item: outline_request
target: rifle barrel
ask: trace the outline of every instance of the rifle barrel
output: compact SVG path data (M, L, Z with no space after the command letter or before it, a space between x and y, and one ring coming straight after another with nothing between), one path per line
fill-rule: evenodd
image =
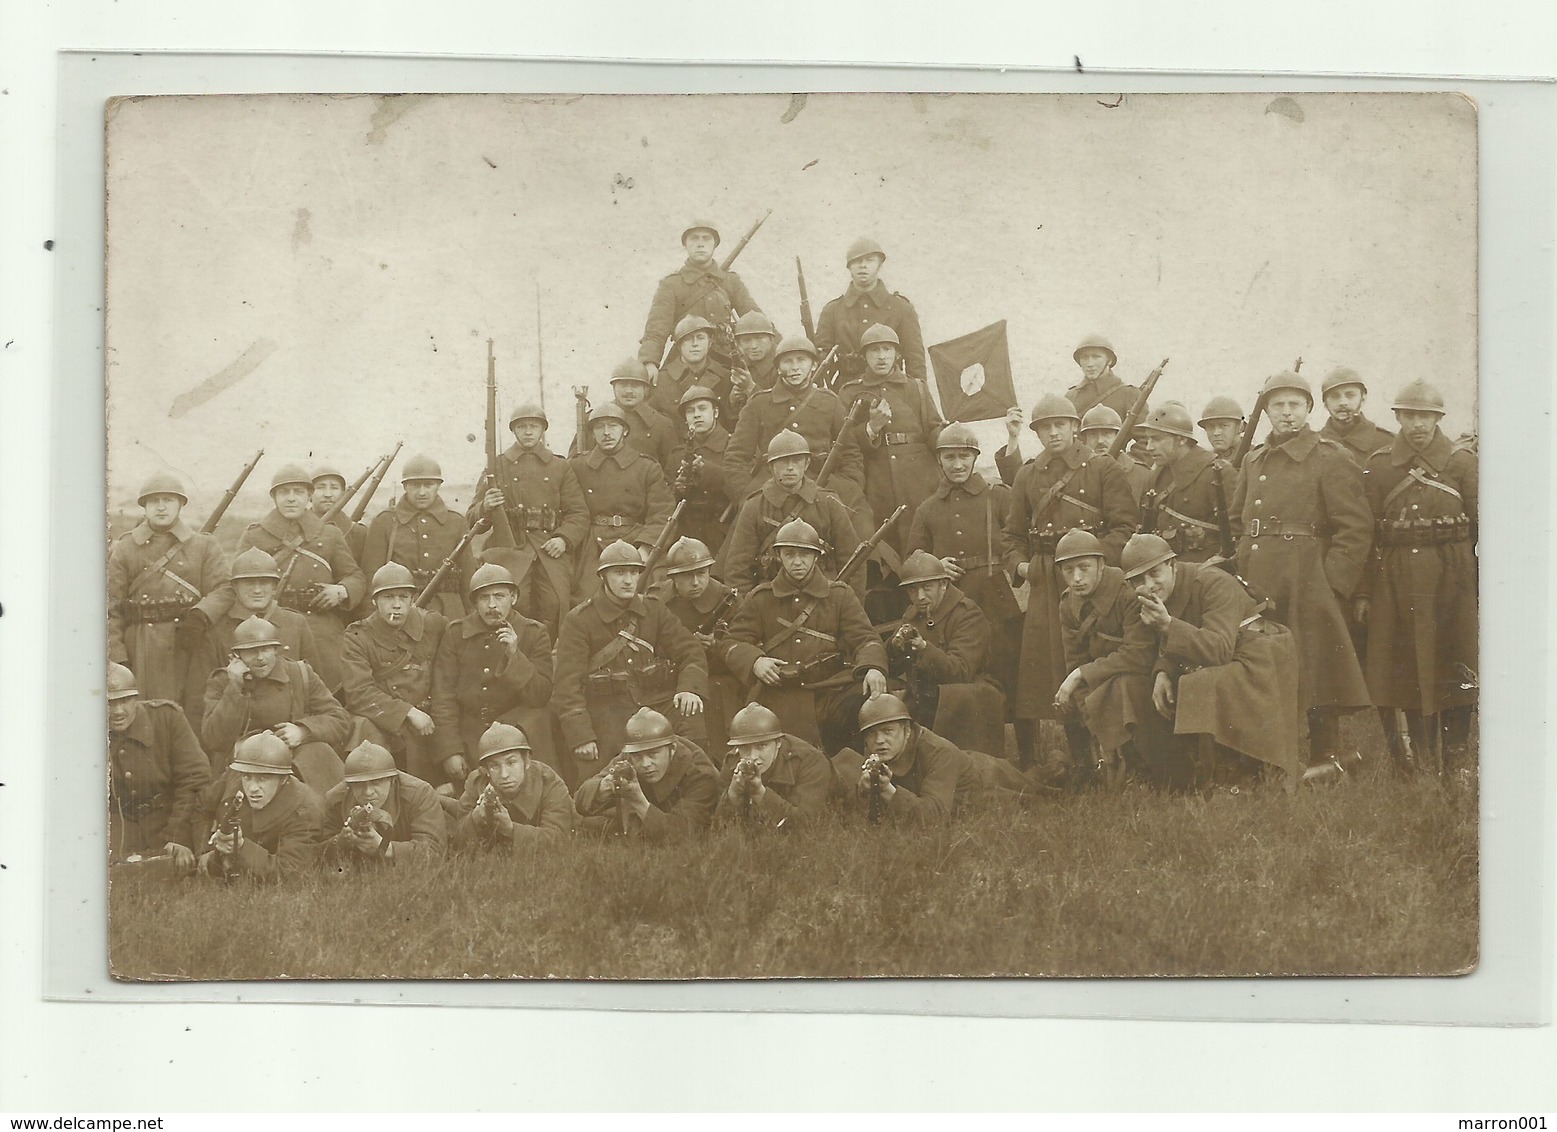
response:
M214 532L221 519L263 455L265 451L262 447L242 469L209 516L201 529L201 533L210 534Z
M360 522L395 458L403 447L404 441L397 441L395 448L376 465L372 478L354 507L350 515L352 522ZM355 491L345 493L341 502L342 506L354 495Z
M736 259L774 210L770 208L759 218L752 225L722 262L720 266L722 270L728 271Z

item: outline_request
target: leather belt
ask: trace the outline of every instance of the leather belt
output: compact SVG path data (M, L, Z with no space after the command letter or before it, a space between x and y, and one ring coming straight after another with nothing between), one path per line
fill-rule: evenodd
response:
M890 446L898 446L914 444L923 446L926 442L923 435L898 432L888 432L883 434L883 442Z
M1253 519L1248 522L1245 533L1247 537L1254 538L1279 536L1283 538L1305 537L1309 538L1320 537L1321 532L1317 524L1302 522L1264 521Z
M622 515L613 515L611 516L599 516L591 518L591 523L595 526L619 528L626 526L634 526L639 525L638 521Z

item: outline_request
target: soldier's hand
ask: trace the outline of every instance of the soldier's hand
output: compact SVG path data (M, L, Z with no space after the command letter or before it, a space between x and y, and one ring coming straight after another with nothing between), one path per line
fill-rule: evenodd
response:
M697 694L689 692L678 692L675 696L673 701L675 709L684 716L693 716L701 714L703 710L703 701Z
M694 636L705 649L712 647L714 640L713 634L709 633L694 632Z
M492 827L499 837L510 837L515 824L505 805L498 804L491 813Z
M491 810L484 806L477 804L471 812L471 819L474 826L479 833L486 835L494 829L497 823L496 811L504 811L507 807L499 806Z
M239 689L243 689L245 678L250 674L247 666L236 654L229 662L225 669L229 675L231 684Z
M510 659L514 657L518 650L518 638L517 633L513 626L505 622L496 629L496 637Z
M444 759L441 767L445 776L453 782L462 786L468 773L465 757L461 754L455 754Z
M180 872L189 872L196 866L196 859L192 850L181 844L169 841L164 847L164 852L172 857L175 868Z
M380 851L383 841L382 835L374 828L370 827L365 833L359 833L348 830L347 835L349 843L353 849L364 854L376 856Z
M486 512L496 511L504 507L506 503L506 497L500 489L493 487L487 489L482 497L482 509Z
M627 804L640 818L647 812L651 805L643 791L642 786L638 779L634 778L619 785L617 791L619 798Z
M1360 625L1367 625L1370 603L1370 599L1366 596L1358 596L1353 599L1353 612L1355 621Z
M272 729L273 733L283 740L289 748L294 750L308 740L308 732L304 727L292 722L287 722L278 725Z
M595 761L599 759L600 755L597 742L592 740L574 748L575 757L584 761Z
M645 373L651 385L656 380L659 369L658 364L651 362L645 362L644 367Z
M863 679L863 690L867 699L873 699L887 691L887 680L885 675L881 670L873 668L867 671Z
M955 557L948 556L940 559L941 564L951 576L954 581L961 579L966 572Z
M1165 630L1171 625L1172 619L1161 599L1151 596L1141 596L1140 601L1142 622L1153 629Z
M1029 578L1031 563L1027 561L1021 561L1017 567L1017 575L1019 579L1026 580Z
M760 657L753 664L752 672L754 677L769 686L778 686L782 681L782 662L774 658L768 657Z
M870 408L868 416L868 430L874 436L879 436L892 421L892 414L890 405L884 397L876 401Z
M216 870L212 867L217 858L217 855L214 850L209 850L199 855L196 866L199 873L204 874L212 873Z
M310 604L310 608L317 611L332 609L341 605L348 600L348 592L345 586L337 584L323 585Z
M1062 710L1067 710L1072 706L1074 699L1082 684L1082 676L1079 668L1070 673L1063 681L1056 692L1055 701L1056 707Z
M1172 719L1175 696L1172 681L1165 672L1158 672L1155 676L1153 684L1152 698L1155 709L1165 718Z
M213 835L210 843L215 852L225 856L235 853L243 843L242 832L240 830L227 834L218 832Z
M1020 434L1023 426L1023 410L1019 407L1011 407L1006 413L1004 421L1008 437L1007 448L1008 453L1014 453L1018 450Z
M203 639L210 623L206 615L199 608L190 607L177 620L174 632L176 644L186 649L192 649L198 646Z
M406 721L416 734L424 737L433 734L435 727L434 722L428 713L414 707L407 712Z
M541 549L549 557L553 559L560 559L567 551L567 541L560 536L553 536L544 543Z

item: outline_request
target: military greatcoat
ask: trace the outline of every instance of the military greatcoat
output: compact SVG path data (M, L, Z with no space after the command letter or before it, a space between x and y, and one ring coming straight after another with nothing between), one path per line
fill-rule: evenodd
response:
M182 711L169 700L140 700L125 730L109 733L109 784L110 788L109 839L112 855L117 859L133 854L159 856L170 841L196 851L202 848L195 818L200 796L210 783L210 765Z
M906 681L909 706L916 719L961 748L1000 755L1005 751L1005 698L999 686L985 671L992 633L986 615L954 584L948 584L940 604L926 616L917 605L908 605L903 623L914 628L927 643L917 653L894 645L889 648L892 674Z
M1132 586L1118 567L1103 565L1096 589L1083 599L1067 588L1062 590L1059 609L1065 673L1081 670L1085 695L1079 698L1083 719L1102 751L1115 751L1132 738L1132 732L1146 713L1154 712L1148 687L1143 698L1138 687L1104 680L1108 673L1127 670L1117 653L1125 642L1127 624L1139 623L1139 604ZM1128 670L1134 671L1150 663L1150 655L1142 654Z
M591 526L580 547L573 597L578 598L591 594L600 586L597 571L600 552L618 538L637 545L651 545L657 540L674 505L661 465L636 451L625 448L609 455L596 447L584 455L572 457L569 461L581 487Z
M680 320L690 314L702 317L717 327L730 322L732 312L737 316L759 309L739 275L721 268L712 260L701 268L689 262L660 280L652 300L637 354L639 361L658 366L664 356L666 344Z
M859 400L885 400L891 409L891 420L883 432L872 438L868 426L868 412L862 410L855 425L849 428L863 455L866 497L871 511L879 523L903 503L909 510L887 533L887 541L897 550L902 551L914 509L935 490L941 478L933 447L945 423L924 382L915 382L896 371L883 379L864 379L848 382L839 392L847 411Z
M808 382L798 390L779 380L770 390L756 394L743 410L726 449L726 471L731 497L740 501L769 478L766 454L769 442L784 429L794 431L807 440L811 455L808 477L817 476L835 444L840 448L827 484L853 510L865 506L863 460L855 434L845 427L846 411L837 394Z
M247 690L235 686L226 668L215 670L207 680L201 734L202 744L210 757L213 771L218 773L230 763L236 741L252 732L290 722L305 728L309 738L293 751L297 775L321 793L342 780L344 774L339 753L351 730L350 716L306 663L278 658L270 674L255 679Z
M324 803L319 793L295 777L288 777L264 808L256 810L246 804L240 808L240 824L245 844L228 858L235 873L259 882L289 879L315 867L322 851L324 834ZM198 817L200 834L196 852L202 852L225 803L241 790L241 775L228 768L202 795ZM206 867L219 871L221 855L213 851Z
M518 545L512 564L520 570L516 580L525 590L525 577L536 562L555 596L559 613L571 607L576 563L583 545L590 535L590 515L572 462L539 446L528 451L515 444L498 456L497 486L504 493L510 526ZM556 560L541 551L541 547L554 536L563 538L568 552ZM467 512L467 521L474 523L481 513L479 493Z
M639 781L650 807L641 820L615 799L602 796L600 790L605 768L580 786L575 798L579 832L600 835L624 834L654 841L681 839L706 829L712 821L721 790L719 774L710 759L697 745L676 735L670 764L659 782Z
M518 636L517 650L511 658L498 638L496 629L487 626L476 612L446 626L433 661L431 715L434 721L433 748L439 764L455 755L464 755L468 765L475 765L480 738L494 721L512 724L524 730L538 759L555 759L549 706L553 692L551 654L553 645L544 626L512 610L506 619Z
M1389 446L1395 437L1394 433L1379 426L1365 416L1359 413L1349 428L1342 430L1333 418L1328 419L1318 435L1344 445L1351 458L1361 467L1365 467L1372 454L1382 448Z
M1196 447L1188 450L1174 462L1158 466L1149 485L1149 503L1143 507L1148 533L1155 533L1169 543L1180 561L1201 562L1222 552L1222 532L1218 510L1230 507L1236 488L1236 474L1230 465L1206 450ZM1232 531L1237 522L1228 514L1228 530ZM1222 486L1219 503L1218 483Z
M1078 417L1084 417L1089 410L1101 404L1114 409L1124 421L1141 393L1138 387L1124 383L1110 366L1093 381L1084 380L1066 390L1065 396L1075 407Z
M707 388L713 393L717 422L732 429L745 399L733 388L729 368L709 356L700 366L692 367L678 357L673 357L656 375L648 403L674 426L679 440L684 440L687 433L681 399L688 390L696 386Z
M851 283L844 293L824 306L816 326L816 345L824 357L836 344L841 355L858 354L861 336L873 325L883 325L895 331L900 340L899 353L910 378L923 382L927 379L925 346L916 310L908 299L896 292L891 292L879 278L870 292L861 294Z
M430 713L433 667L447 622L439 612L412 607L404 624L392 627L374 615L352 624L346 632L342 655L344 677L341 694L342 705L352 714L373 723L402 769L425 781L436 781L433 737L420 735L405 722L408 712L414 708Z
M948 823L958 812L1000 800L1013 800L1030 791L1031 785L1009 761L980 752L963 750L931 730L914 724L904 749L887 764L895 791L883 812L886 823L928 825ZM864 808L865 800L857 788L865 759L855 750L847 747L831 759L844 797L851 807Z
M718 555L725 540L726 526L721 520L731 501L726 482L725 464L729 433L716 421L711 430L699 437L687 440L677 446L671 467L671 489L675 497L687 500L677 527L678 535L694 538L706 544L714 555ZM700 461L693 471L694 457Z
M386 563L395 562L409 568L419 593L426 587L468 530L464 517L447 507L438 495L427 510L417 510L402 497L394 506L379 513L369 525L361 567L368 580ZM463 596L473 563L467 546L428 605L449 619L457 619L465 613Z
M777 569L770 547L780 528L790 520L801 519L815 528L827 548L818 561L823 572L832 578L864 537L851 514L832 491L818 488L807 478L796 493L787 492L777 481L769 480L742 505L719 563L719 572L728 584L746 593ZM854 588L860 593L864 574L860 571Z
M230 594L213 595L212 604L218 607L199 644L191 651L190 675L183 707L192 727L198 733L204 713L204 695L206 682L212 672L228 663L236 628L252 614L235 601L225 604ZM287 659L304 661L317 673L320 653L307 617L272 602L259 616L273 625L281 645L281 655Z

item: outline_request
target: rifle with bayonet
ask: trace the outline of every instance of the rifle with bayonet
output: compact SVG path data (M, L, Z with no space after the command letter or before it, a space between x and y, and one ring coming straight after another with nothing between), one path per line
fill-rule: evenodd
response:
M497 414L497 388L495 370L494 341L488 338L485 435L487 465L485 478L488 488L501 488ZM491 534L486 545L501 548L510 548L518 545L509 520L506 503L487 514L491 527Z
M242 487L265 452L262 447L242 469L230 487L208 517L201 529L202 534L212 534Z
M394 450L380 462L351 513L350 518L353 523L361 522L372 499L386 475L395 458L403 446L403 441L397 441ZM343 496L342 505L354 495L356 491L349 491Z
M808 340L815 342L816 334L806 283L800 258L795 258L800 302L800 317L805 334Z
M414 604L420 608L425 608L429 605L474 539L491 528L491 521L483 515L464 533L449 555L444 559L427 584L415 597Z

